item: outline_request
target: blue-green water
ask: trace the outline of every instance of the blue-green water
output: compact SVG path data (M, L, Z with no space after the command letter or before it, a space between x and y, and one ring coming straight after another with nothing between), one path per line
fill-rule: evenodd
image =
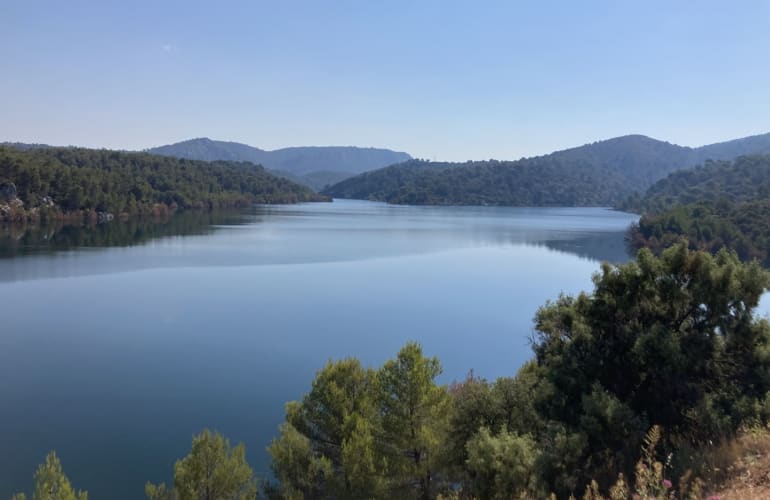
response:
M427 354L439 356L444 366L443 382L460 379L471 369L488 379L513 374L530 355L531 320L538 306L561 293L590 289L590 275L598 269L598 260L627 261L623 235L633 215L596 208L469 208L399 207L367 202L338 201L333 203L258 208L248 212L153 228L100 229L104 234L86 233L29 235L0 238L0 365L0 499L31 485L33 472L48 450L56 449L76 487L88 489L92 498L142 498L145 481L170 481L174 461L188 452L191 436L205 427L220 430L234 442L245 441L250 461L261 475L269 473L264 450L283 418L283 404L306 391L315 372L328 359L355 355L374 367L393 355L409 339L419 340Z

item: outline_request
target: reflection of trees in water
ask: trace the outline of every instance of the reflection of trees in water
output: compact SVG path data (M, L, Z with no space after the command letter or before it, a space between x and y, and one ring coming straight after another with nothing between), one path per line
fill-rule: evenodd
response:
M625 240L625 233L608 232L604 233L593 233L573 239L554 240L546 241L545 246L551 249L563 252L574 254L581 257L599 261L606 261L612 263L624 263L630 260L633 254L629 252L628 246Z
M379 225L375 219L369 224L365 219L378 212L352 212L328 210L321 212L304 209L300 206L255 206L250 210L204 211L188 211L161 218L139 218L102 224L0 225L0 258L39 254L48 254L80 248L121 247L141 245L156 239L178 236L206 235L215 232L217 226L247 225L274 217L312 218L321 216L326 218L345 217L346 222L352 217L363 219L363 223L342 227L340 231L371 231L389 234L406 245L403 253L411 253L417 248L427 251L435 250L437 244L464 248L470 242L484 246L528 245L573 254L586 259L613 262L627 262L630 257L624 239L625 233L616 231L573 231L501 224L476 223L451 219L395 216L393 224ZM394 247L385 244L382 250L387 253L394 252Z
M580 232L536 229L526 230L516 229L512 230L504 226L474 228L473 238L477 241L486 244L490 243L501 246L510 245L524 245L533 247L544 248L575 255L579 257L595 261L606 261L612 263L624 263L630 260L635 253L629 249L626 239L626 232L614 231Z
M11 257L25 255L52 253L86 247L120 247L144 244L154 239L173 236L189 236L209 234L216 230L216 225L236 225L254 222L253 218L246 218L243 211L212 211L210 212L184 212L164 217L149 217L137 218L126 221L114 221L102 224L68 224L58 223L42 225L16 224L0 225L0 257Z

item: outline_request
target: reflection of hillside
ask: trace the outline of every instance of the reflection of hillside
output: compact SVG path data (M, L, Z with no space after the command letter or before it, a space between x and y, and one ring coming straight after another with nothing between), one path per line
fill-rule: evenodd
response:
M154 239L175 236L205 235L214 231L216 225L233 225L245 223L240 212L217 211L213 212L185 212L163 218L148 218L134 219L124 222L115 221L104 224L78 225L68 224L32 225L0 225L0 258L40 254L46 254L86 247L124 247L144 244Z
M60 257L53 267L10 265L0 272L19 280L35 276L95 274L123 270L178 266L215 266L319 263L395 257L485 247L535 246L579 256L592 261L606 260L614 262L627 260L623 238L626 227L636 216L597 209L536 209L397 207L365 202L346 202L330 204L257 206L247 211L185 212L163 219L143 219L87 226L0 226L0 259L6 258L7 265L14 256L73 256L65 262ZM105 251L125 247L125 252ZM106 250L101 252L88 251L99 248Z
M524 230L502 226L494 226L476 227L470 230L472 235L471 239L481 244L498 246L515 245L521 245L543 247L594 261L606 261L612 263L623 263L628 261L632 256L628 249L624 231L570 231L531 229Z
M613 232L608 232L604 233L594 233L588 234L571 239L567 239L551 240L544 243L546 247L556 250L577 255L581 257L599 261L606 261L612 263L623 263L628 261L632 257L629 252L623 235Z

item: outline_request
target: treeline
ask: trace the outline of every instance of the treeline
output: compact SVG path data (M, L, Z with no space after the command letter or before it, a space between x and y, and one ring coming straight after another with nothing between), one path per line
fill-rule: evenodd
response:
M733 204L726 200L716 203L700 203L676 206L663 212L643 215L637 224L633 225L629 232L629 242L633 248L647 247L657 253L683 239L687 240L690 248L703 250L714 253L723 248L733 249L742 260L758 259L765 267L770 267L770 200Z
M415 160L359 175L325 189L322 193L334 197L382 201L395 204L430 205L556 206L608 206L620 201L628 192L622 177L608 169L579 162L568 162L545 157L519 162L494 161L470 162L462 164L438 163L421 160Z
M700 498L714 488L712 450L748 426L764 426L770 417L770 323L753 315L761 294L770 286L770 275L755 263L741 263L735 254L694 252L681 243L657 258L645 248L632 263L615 266L605 264L595 277L593 293L561 297L539 309L535 317L534 358L514 376L487 381L471 374L464 381L445 386L436 381L442 370L438 359L425 356L419 344L409 343L378 369L366 368L355 358L330 362L318 372L307 395L286 405L286 419L269 448L274 479L257 481L246 461L243 445L233 447L220 435L206 431L193 439L191 454L175 463L172 486L147 484L146 493L150 499L252 499L260 492L268 498L301 499L475 498L486 499L565 497L582 494L585 500L641 498ZM36 484L53 476L71 494L54 498L78 499L54 456L49 458L35 477Z
M697 148L687 148L639 135L625 136L552 153L547 155L513 161L486 161L459 163L445 163L413 161L362 174L327 188L324 192L334 197L376 200L399 204L544 206L617 206L633 193L645 190L658 180L675 171L702 163L706 159L731 160L742 154L767 153L770 149L770 134Z
M247 163L227 162L207 162L177 159L149 154L75 148L53 148L21 150L9 147L0 147L0 192L3 211L2 218L8 219L41 218L58 218L69 215L92 215L97 212L119 215L157 214L180 209L206 209L247 205L253 203L287 203L326 200L305 187L266 172L262 167Z
M227 439L219 433L205 430L200 434L193 437L191 451L186 457L176 461L173 468L173 486L167 487L164 482L158 485L148 482L145 486L145 493L150 500L240 500L255 499L257 495L257 483L252 469L245 460L245 448L242 444L232 447ZM50 452L34 474L32 500L88 500L88 491L76 490L63 470L61 462L55 452ZM16 493L11 500L27 500L26 493Z
M732 161L708 161L694 168L678 171L657 182L650 187L643 196L633 196L626 199L618 208L636 212L656 213L664 211L676 205L684 205L696 203L714 203L725 200L733 204L770 199L770 155L756 155L739 157Z
M691 248L715 252L722 248L732 249L744 260L757 259L770 267L770 156L748 156L739 158L732 162L708 162L700 167L675 173L653 185L643 197L631 197L624 203L623 208L643 213L638 224L631 227L629 238L631 245L636 248L647 247L658 253L680 239L687 239Z

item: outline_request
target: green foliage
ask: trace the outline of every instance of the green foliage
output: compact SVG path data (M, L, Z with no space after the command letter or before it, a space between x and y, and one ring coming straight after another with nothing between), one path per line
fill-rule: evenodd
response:
M696 165L707 159L732 159L742 154L768 152L770 148L770 135L754 138L750 141L736 141L694 149L681 147L639 135L620 137L542 156L514 161L484 161L460 163L441 163L416 160L359 175L327 188L324 192L334 197L378 200L400 204L547 206L616 206L631 195L650 186L656 181L679 169Z
M377 496L383 487L383 461L375 449L375 433L380 426L376 409L377 382L374 370L363 368L358 360L349 359L328 363L317 375L308 394L299 402L287 403L287 418L281 429L281 435L271 443L268 450L272 458L272 468L280 483L279 491L285 498L312 498L324 496L343 498L361 498Z
M446 441L442 451L444 463L448 466L453 480L468 483L472 482L477 472L468 467L468 452L467 445L483 427L493 437L499 433L522 434L536 434L543 430L543 424L533 404L538 391L539 377L537 364L528 361L519 371L516 377L503 377L490 384L483 379L474 376L472 372L463 382L452 384L449 389L451 400L448 426L450 431L446 435Z
M57 214L79 213L92 211L133 214L158 212L159 207L175 209L206 208L246 205L252 203L287 203L323 199L307 188L270 174L261 167L248 163L191 161L140 153L74 148L56 148L21 150L0 146L0 182L13 182L28 215L56 218ZM49 206L48 199L56 205Z
M176 462L174 469L174 490L169 492L164 483L158 486L148 483L144 489L149 499L156 500L174 499L183 500L243 500L256 498L257 491L252 470L245 459L245 448L242 443L233 448L223 435L205 430L200 434L193 437L191 454Z
M329 363L317 374L310 391L301 401L288 403L286 421L282 426L280 436L272 442L268 449L272 459L272 468L280 484L270 490L285 498L312 498L325 497L340 498L433 497L438 487L439 449L443 442L448 401L446 389L436 385L435 378L440 372L440 366L436 358L424 358L420 346L411 342L400 351L396 360L389 361L378 371L363 368L357 360L350 359Z
M564 426L566 432L581 435L587 446L581 453L583 483L594 477L606 483L616 471L631 471L633 452L640 443L646 429L654 423L665 426L673 436L701 443L736 431L743 424L762 417L761 404L770 386L770 327L766 321L756 320L752 314L761 294L770 284L770 277L757 264L741 264L735 255L722 251L715 258L703 252L689 252L683 243L664 252L659 260L646 250L641 250L636 262L614 267L606 264L594 279L595 293L563 298L538 310L534 350L547 385L536 403L543 416ZM556 484L559 478L550 476L549 483Z
M770 199L737 204L701 203L690 205L680 205L656 214L646 214L641 217L639 223L630 229L630 239L632 246L639 248L646 247L657 253L675 243L684 239L692 250L702 250L714 253L724 248L734 250L741 259L750 260L756 259L766 267L770 266Z
M60 461L55 452L51 451L46 457L44 463L39 466L34 476L34 489L32 497L33 500L87 500L88 496L87 492L81 491L75 492L69 480L64 473ZM13 500L24 500L27 495L20 493L13 496Z
M485 380L477 377L471 372L465 380L459 383L453 383L449 388L451 399L451 404L449 412L449 427L452 431L447 434L444 450L446 464L451 468L454 477L462 476L469 480L470 474L467 470L468 453L466 445L482 427L487 428L498 429L500 423L497 417L498 412L491 385Z
M714 253L723 248L734 250L744 260L756 259L770 267L770 156L750 156L738 158L733 162L709 162L698 168L677 172L653 185L643 198L628 199L624 208L645 212L638 224L631 228L629 238L634 248L648 247L657 253L682 239L686 239L691 249L705 250Z
M585 206L610 205L623 199L623 195L629 192L620 176L609 171L603 167L587 168L579 163L565 163L545 157L517 162L485 161L459 164L437 163L416 160L359 175L343 181L324 190L324 194L339 198L365 199L398 204L425 205L502 205L525 206Z
M648 189L643 198L626 200L621 208L650 213L657 213L667 210L676 205L686 205L698 203L708 203L716 205L718 203L739 204L751 201L767 199L770 195L770 156L741 156L733 161L708 161L701 166L677 171L658 181Z
M420 345L412 342L405 345L398 354L396 359L387 361L378 373L380 388L380 408L389 474L396 488L415 493L421 498L431 498L437 488L439 458L438 453L446 432L445 423L449 400L446 388L435 385L435 378L442 372L438 358L424 358Z
M469 489L471 493L478 498L493 499L530 498L537 495L536 475L534 466L537 458L536 443L529 435L521 436L504 431L494 436L483 426L467 443L468 456L467 464L474 477Z
M280 481L278 486L267 484L269 496L278 498L293 499L314 498L323 496L323 484L320 484L323 478L333 476L332 462L326 457L315 454L312 449L310 439L299 432L290 423L283 423L280 428L280 437L273 440L268 449L272 462L272 467L276 477Z

